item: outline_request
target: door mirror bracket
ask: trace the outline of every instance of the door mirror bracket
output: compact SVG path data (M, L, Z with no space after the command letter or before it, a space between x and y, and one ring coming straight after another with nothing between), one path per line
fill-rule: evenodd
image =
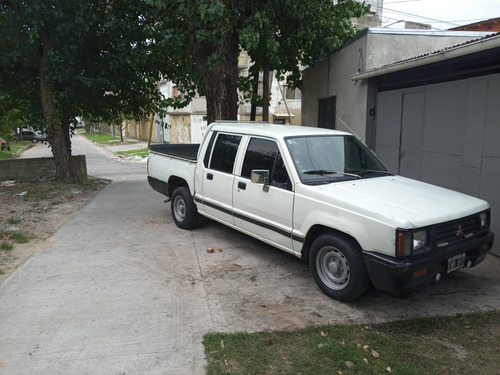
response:
M268 192L269 190L269 174L270 174L269 170L260 170L256 169L251 171L251 181L252 183L263 184L263 191Z

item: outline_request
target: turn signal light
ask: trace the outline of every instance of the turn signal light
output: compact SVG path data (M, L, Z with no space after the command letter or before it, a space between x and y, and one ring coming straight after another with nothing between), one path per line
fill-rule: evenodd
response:
M412 237L410 232L399 232L397 238L397 254L400 256L408 256L411 254L412 246Z
M414 271L413 276L415 278L425 275L426 275L428 270L426 269L422 269L420 270Z

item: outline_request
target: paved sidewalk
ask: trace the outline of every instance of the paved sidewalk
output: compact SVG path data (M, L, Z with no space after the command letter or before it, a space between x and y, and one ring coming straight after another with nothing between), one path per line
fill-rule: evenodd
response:
M213 328L197 260L197 252L191 232L179 230L166 223L168 206L163 204L161 196L150 188L146 180L146 164L122 160L109 154L110 147L95 146L82 137L75 137L73 147L76 153L86 153L91 174L115 180L90 203L69 219L49 240L49 247L31 257L0 285L0 375L34 374L41 375L74 374L203 374L205 364L202 335ZM50 150L44 144L37 144L22 157L50 156Z

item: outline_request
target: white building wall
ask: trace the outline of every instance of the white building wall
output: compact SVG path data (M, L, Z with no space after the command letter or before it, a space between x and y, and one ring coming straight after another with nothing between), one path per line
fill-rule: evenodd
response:
M303 72L302 109L302 125L317 127L319 115L319 100L330 97L336 97L336 129L350 131L342 123L339 118L351 128L360 138L365 139L366 108L367 98L367 86L364 82L356 84L349 78L359 70L363 70L365 63L364 51L366 50L366 38L360 38L353 41L349 46L338 51L328 58Z
M466 42L475 39L485 37L488 33L481 32L464 32L438 31L415 29L417 30L399 29L371 28L366 35L367 41L364 53L366 64L365 70L369 70L399 61L423 55Z
M368 97L369 88L364 80L356 83L350 77L358 72L366 71L399 61L429 53L485 36L488 33L474 32L440 32L425 30L384 29L375 28L366 30L350 40L339 50L327 58L308 68L303 71L302 110L302 124L309 126L318 126L319 99L336 96L336 129L351 131L342 124L339 118L349 126L361 139L366 141L368 124L373 121L370 111Z
M207 121L206 120L206 116L202 115L191 115L191 143L201 143L204 136L208 127Z

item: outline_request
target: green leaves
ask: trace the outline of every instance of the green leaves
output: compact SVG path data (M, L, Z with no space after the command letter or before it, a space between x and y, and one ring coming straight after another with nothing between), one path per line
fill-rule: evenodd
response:
M217 96L212 98L211 89L222 84L226 86L224 90L235 91L238 84L237 61L240 50L245 49L253 62L252 72L261 70L266 66L281 76L287 75L291 85L298 84L300 77L299 67L313 62L331 52L356 31L350 25L349 18L359 16L369 8L353 0L339 0L335 6L330 0L140 0L132 2L125 0L103 1L99 0L63 1L31 0L29 5L25 2L5 2L0 7L0 83L0 89L14 97L28 101L32 117L41 117L40 78L50 87L55 113L57 117L83 115L111 121L125 115L139 118L160 110L166 105L177 107L185 104L196 94L208 94L207 101L222 100ZM156 83L163 78L176 83L183 95L182 99L165 101L157 90ZM48 52L49 60L42 73L40 64L43 51ZM251 76L239 89L248 90L252 87ZM104 96L104 92L113 92L119 95ZM43 33L46 37L45 42L40 39ZM238 100L235 93L231 100Z

